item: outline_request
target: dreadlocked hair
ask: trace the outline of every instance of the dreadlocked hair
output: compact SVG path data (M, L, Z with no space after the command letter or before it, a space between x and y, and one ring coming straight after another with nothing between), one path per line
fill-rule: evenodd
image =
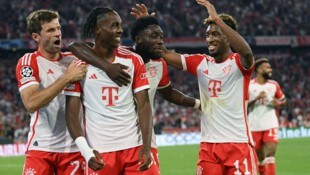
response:
M219 18L221 18L224 22L225 23L234 30L236 31L238 30L238 26L236 20L230 15L226 14L222 13L224 14L219 14ZM204 24L208 26L212 24L216 24L215 23L213 20L212 21L210 17L209 17L204 20Z
M146 16L138 19L132 24L130 33L131 35L132 40L135 41L135 37L142 31L146 29L149 25L159 25L159 23L156 17L152 16Z
M86 23L84 25L82 34L82 38L86 39L88 37L93 37L94 35L95 28L97 27L97 20L102 17L106 14L110 12L114 12L114 10L110 8L104 7L97 7L93 9L92 9L88 17L87 18Z

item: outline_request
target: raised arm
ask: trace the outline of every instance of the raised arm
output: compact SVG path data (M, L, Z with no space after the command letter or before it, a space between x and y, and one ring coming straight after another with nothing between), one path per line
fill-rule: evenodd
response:
M113 64L110 63L104 59L102 59L96 55L92 48L85 43L81 42L73 42L68 45L68 49L76 56L80 59L102 70L106 72L110 79L115 82L118 86L127 86L130 82L130 75L123 70L124 69L128 69L128 67L119 63Z
M153 121L151 110L150 102L149 101L148 90L143 90L136 93L135 96L137 102L139 121L140 127L142 135L143 142L143 146L140 152L139 157L139 165L140 163L139 170L142 171L147 170L149 167L152 161L150 152L151 144Z
M170 85L162 89L158 89L159 93L161 94L164 99L172 103L183 106L198 108L200 108L200 100L194 98L184 94L176 89L172 88L172 86Z
M254 57L251 49L248 44L242 36L237 32L224 23L222 19L220 19L214 7L209 1L205 0L196 0L198 4L199 4L207 8L209 14L211 19L215 22L215 24L219 26L225 35L227 36L228 40L231 44L235 51L241 55L241 63L243 67L247 69L253 66L254 62Z
M31 113L32 113L38 110L49 103L70 83L81 79L85 76L86 70L86 69L85 65L83 65L75 66L75 62L74 62L69 65L69 66L66 73L49 86L43 89L38 86L37 84L29 86L21 91L21 95L25 108Z
M90 148L86 140L82 129L80 120L79 119L79 115L80 111L81 103L80 97L71 96L67 96L66 99L66 124L69 132L71 136L80 150L81 153L84 158L88 164L89 167L95 171L102 169L104 167L104 163L101 156L100 156L99 152Z

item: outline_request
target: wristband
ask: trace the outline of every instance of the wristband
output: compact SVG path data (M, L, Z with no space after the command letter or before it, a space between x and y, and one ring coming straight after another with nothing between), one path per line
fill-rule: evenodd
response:
M195 103L194 108L198 108L197 109L200 107L201 103L201 101L197 99L195 99Z
M76 138L75 141L76 144L80 151L82 155L88 164L88 160L89 161L91 157L95 157L94 152L93 154L93 149L89 147L87 142L85 138L86 137L79 136L81 137Z

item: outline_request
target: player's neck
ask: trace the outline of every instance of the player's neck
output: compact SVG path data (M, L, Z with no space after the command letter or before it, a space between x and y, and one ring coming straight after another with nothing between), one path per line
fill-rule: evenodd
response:
M258 75L257 74L256 81L260 84L265 84L268 80L263 77L264 76Z
M43 57L49 60L50 60L54 61L59 59L60 57L60 53L59 52L57 53L53 53L53 54L48 52L44 49L42 48L38 48L38 50Z
M95 45L94 48L94 50L96 54L97 55L102 59L104 59L110 62L114 60L114 49L104 48L106 47L100 47L99 45L99 47Z
M213 57L214 57L216 63L222 63L226 61L229 56L232 52L230 49L225 52L221 54L214 55Z

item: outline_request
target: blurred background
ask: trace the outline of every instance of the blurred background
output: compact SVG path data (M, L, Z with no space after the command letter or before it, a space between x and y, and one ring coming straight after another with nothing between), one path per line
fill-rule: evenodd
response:
M66 46L71 42L80 39L82 27L90 10L96 6L107 6L117 11L122 18L124 31L122 41L122 45L133 45L129 34L131 23L135 20L130 14L130 8L137 3L145 3L151 12L156 12L156 15L165 34L165 44L169 49L173 49L180 53L207 53L204 34L206 29L203 23L203 19L208 17L207 10L200 6L193 0L184 0L180 1L172 0L146 0L142 1L132 0L72 0L68 1L52 0L37 1L33 0L0 0L0 102L0 143L4 144L15 143L26 143L30 117L22 104L15 77L15 67L19 58L28 52L33 52L37 47L26 30L26 18L32 11L44 8L58 11L61 17L63 41L63 51L67 51ZM288 104L277 111L281 128L291 128L310 127L310 72L308 68L310 60L310 17L308 0L258 0L254 1L242 0L221 0L214 3L218 13L228 13L235 17L239 25L239 32L247 41L250 45L256 58L266 57L270 59L273 69L273 79L279 83L287 98ZM198 132L200 128L200 111L195 109L180 107L167 103L158 94L155 104L156 111L154 119L156 134ZM169 73L173 86L186 94L199 98L197 79L189 74L169 68Z

